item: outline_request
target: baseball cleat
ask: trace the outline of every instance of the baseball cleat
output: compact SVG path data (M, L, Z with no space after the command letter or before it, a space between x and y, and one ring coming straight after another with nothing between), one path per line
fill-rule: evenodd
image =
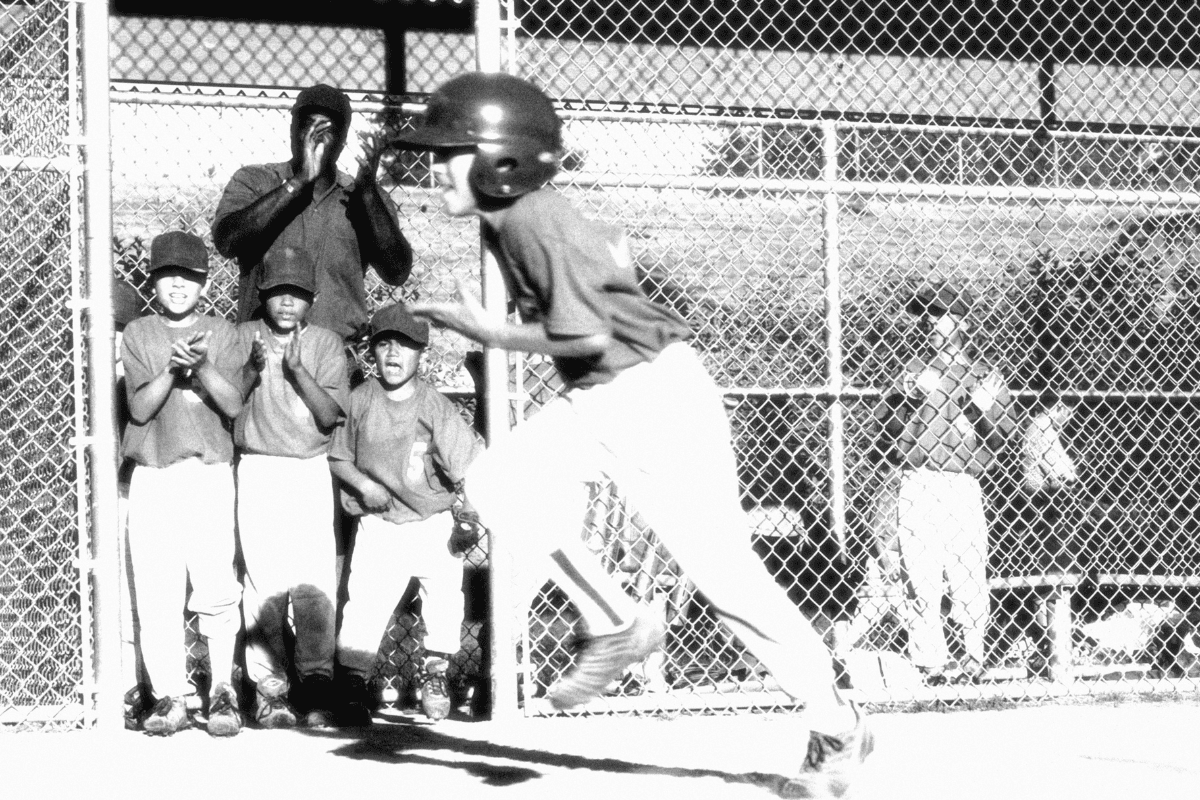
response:
M852 704L856 719L855 727L850 731L838 736L811 731L804 761L801 767L799 776L785 782L778 792L779 796L786 798L841 798L846 796L854 778L874 748L874 736L867 723L866 718L857 705Z
M169 736L190 726L185 698L168 696L160 699L156 702L150 714L143 722L142 729L146 734L154 736Z
M421 706L424 714L432 721L439 721L448 717L451 709L448 684L446 678L449 662L443 658L435 658L427 661L422 670L421 679L419 689Z
M228 683L222 682L213 688L211 692L207 722L207 730L210 735L216 737L228 737L236 735L241 731L242 725L241 715L238 709L238 699L232 686Z
M624 629L611 634L591 637L583 641L575 657L575 664L548 688L547 697L556 710L567 710L583 704L602 694L611 683L620 678L630 666L643 660L661 646L666 632L664 623L657 616L639 615Z

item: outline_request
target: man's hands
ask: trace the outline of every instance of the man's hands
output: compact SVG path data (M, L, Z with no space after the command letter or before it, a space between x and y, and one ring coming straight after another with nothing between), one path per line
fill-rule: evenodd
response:
M377 187L377 176L380 159L385 146L385 142L378 132L360 133L361 154L358 158L359 169L355 179L355 186L358 191L366 191Z
M301 158L296 177L306 185L314 182L326 168L326 162L332 150L337 133L332 120L322 115L313 115L301 133Z

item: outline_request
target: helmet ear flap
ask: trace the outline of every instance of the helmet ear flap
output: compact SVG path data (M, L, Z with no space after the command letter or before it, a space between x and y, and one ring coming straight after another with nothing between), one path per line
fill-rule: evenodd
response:
M519 140L500 144L492 143L477 145L475 160L468 175L472 188L479 194L496 199L514 198L539 188L553 178L559 168L560 160L557 153L542 150L536 143L530 140Z

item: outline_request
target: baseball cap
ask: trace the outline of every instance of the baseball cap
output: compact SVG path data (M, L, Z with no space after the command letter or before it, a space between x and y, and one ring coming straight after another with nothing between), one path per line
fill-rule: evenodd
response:
M427 321L415 319L409 312L403 303L395 303L379 309L371 319L369 331L371 341L385 333L398 333L418 344L423 346L428 343L429 333L429 327Z
M112 283L111 295L113 323L117 329L121 329L142 315L145 304L142 297L134 287L124 280L114 279Z
M204 243L198 236L184 231L169 231L156 237L151 241L150 272L169 267L178 267L207 276L209 271L208 252Z
M349 98L344 92L325 84L318 84L301 91L292 108L293 115L298 115L306 109L318 109L326 112L341 122L343 126L348 126L352 113Z
M263 293L282 285L294 286L311 294L316 294L316 274L315 263L305 251L291 246L271 249L263 259L263 265L257 284L258 292Z
M921 286L908 303L905 309L910 313L916 315L927 313L938 315L949 314L959 317L967 317L976 300L969 290L953 286L947 283Z

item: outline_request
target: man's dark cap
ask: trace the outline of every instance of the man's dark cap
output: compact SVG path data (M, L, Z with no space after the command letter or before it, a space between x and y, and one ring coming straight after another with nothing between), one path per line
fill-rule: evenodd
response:
M293 115L298 116L308 109L315 109L325 111L333 119L339 121L343 127L349 126L352 112L348 96L340 90L324 84L318 84L301 91L292 108Z
M177 267L207 276L209 269L207 248L199 237L184 231L171 231L158 235L151 243L150 272L166 268Z
M947 313L958 317L966 317L975 303L975 297L965 288L959 288L947 283L921 286L908 303L906 309L909 313L918 316L928 313L939 316Z
M303 250L289 246L272 248L264 257L262 268L256 285L260 293L265 293L274 288L285 285L294 286L315 296L316 290L316 268L312 258Z
M371 320L369 333L372 343L381 336L387 333L397 333L421 346L427 345L429 337L429 326L426 321L417 319L411 315L403 303L396 303L383 307L377 311Z

